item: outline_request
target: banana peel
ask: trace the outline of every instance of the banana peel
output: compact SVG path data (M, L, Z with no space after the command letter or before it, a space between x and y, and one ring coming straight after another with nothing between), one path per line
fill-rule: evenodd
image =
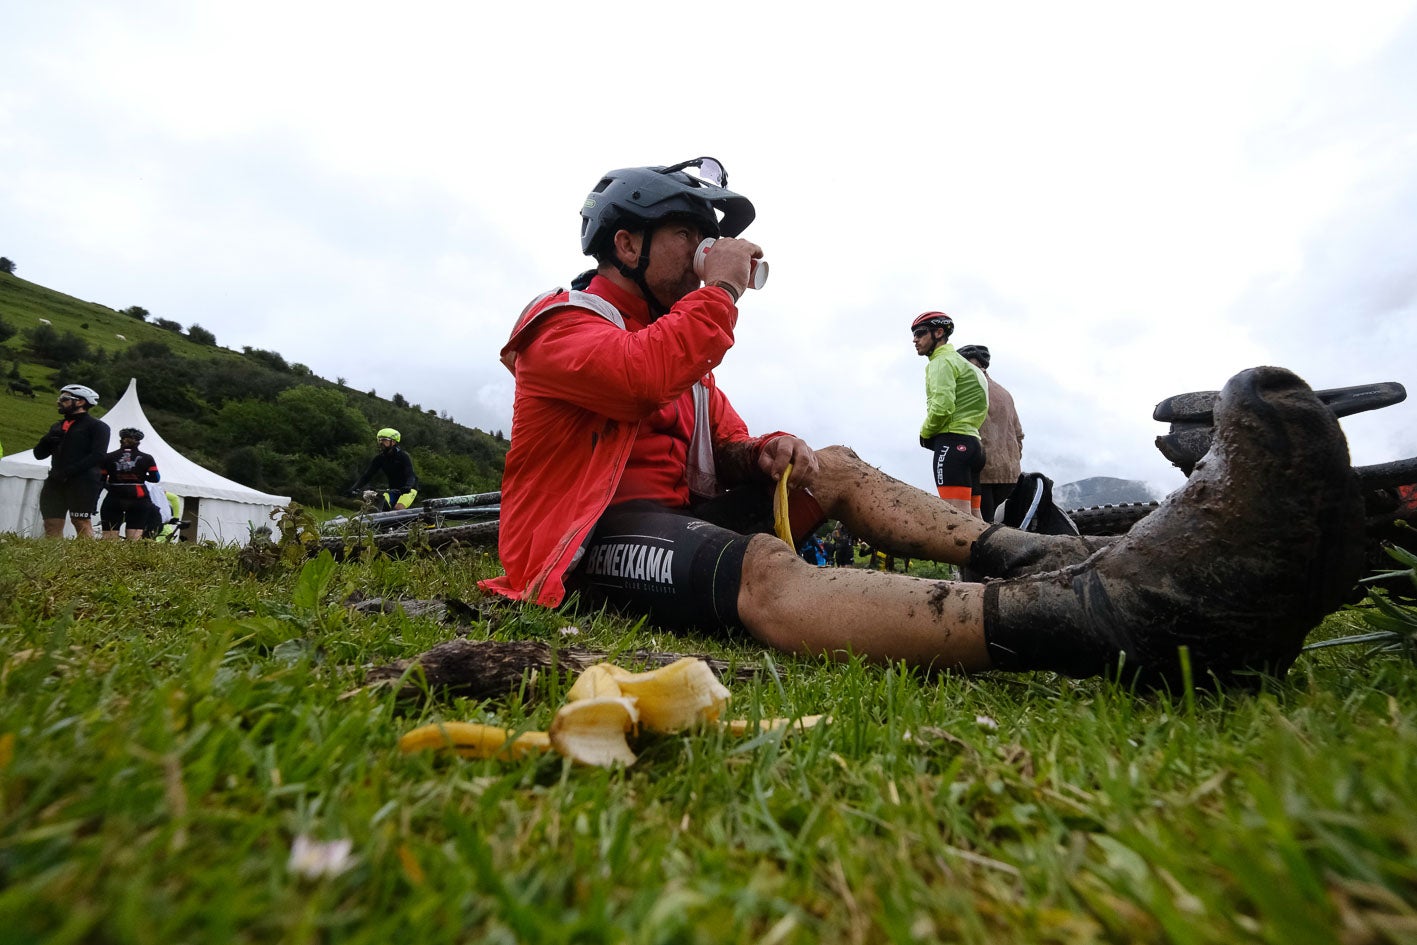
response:
M560 708L553 720L549 735L551 745L562 755L580 763L602 767L612 767L617 764L628 767L637 760L625 736L634 729L640 717L634 699L619 697L596 697L570 702Z
M593 698L620 697L622 693L617 681L617 675L630 675L627 671L608 663L599 663L589 667L580 674L566 694L566 700L570 702Z
M690 657L686 657L650 672L632 673L612 664L597 664L584 673L582 679L601 667L623 696L635 700L641 724L653 732L674 733L701 723L717 721L732 695L704 661Z
M773 505L774 527L777 536L795 550L795 546L790 523L788 493L788 483L792 470L792 464L788 462L775 488Z
M603 767L630 766L637 760L627 738L642 727L660 733L675 733L694 726L718 722L733 736L784 729L804 730L830 718L818 715L792 719L764 719L754 726L745 720L719 721L731 694L703 660L687 657L653 671L634 673L610 663L595 664L582 672L567 692L567 701L555 715L549 732L514 732L501 727L462 722L442 722L414 728L400 739L399 746L404 753L430 749L451 749L462 757L516 759L552 750L578 763Z
M399 749L406 754L429 749L450 748L462 757L519 759L533 753L543 753L553 747L546 732L528 731L513 735L512 731L501 727L475 723L450 721L424 725L410 731L399 739Z
M721 723L728 733L735 736L742 736L752 733L764 733L787 729L791 731L804 731L814 727L820 723L831 721L830 716L822 715L813 715L796 718L784 718L762 719L754 726L749 720L737 719Z

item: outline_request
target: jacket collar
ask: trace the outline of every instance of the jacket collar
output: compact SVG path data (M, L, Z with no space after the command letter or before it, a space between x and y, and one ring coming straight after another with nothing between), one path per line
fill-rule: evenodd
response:
M597 274L591 281L586 291L602 298L614 305L627 320L632 320L642 327L650 323L648 303L640 294L624 289L611 280Z

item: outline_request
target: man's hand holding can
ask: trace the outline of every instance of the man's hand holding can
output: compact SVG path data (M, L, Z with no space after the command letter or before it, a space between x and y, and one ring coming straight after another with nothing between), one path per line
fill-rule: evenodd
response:
M759 289L765 285L768 274L768 265L759 246L746 240L729 238L720 239L704 238L695 251L693 262L695 274L706 283L724 281L736 286Z

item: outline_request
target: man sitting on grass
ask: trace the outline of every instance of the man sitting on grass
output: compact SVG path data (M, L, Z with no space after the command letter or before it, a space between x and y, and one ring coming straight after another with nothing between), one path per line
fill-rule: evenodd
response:
M648 616L655 623L738 635L797 654L829 653L955 670L1051 670L1079 676L1118 672L1149 685L1181 682L1186 662L1199 683L1243 681L1260 672L1283 674L1311 629L1340 603L1361 569L1362 503L1335 417L1297 376L1278 368L1255 368L1230 379L1217 403L1214 447L1186 485L1118 542L1038 535L987 523L879 472L842 445L816 450L788 432L752 437L711 373L733 344L739 304L760 247L737 237L755 217L751 202L730 190L719 162L703 158L676 166L617 169L602 176L582 206L581 246L598 264L571 284L536 298L520 315L501 356L516 378L512 433L503 486L500 556L506 573L481 585L505 597L558 607L570 594ZM966 566L990 583L954 583L863 571L812 568L771 532L773 484L788 474L795 540L831 517L868 542L904 555ZM703 261L703 279L694 273L694 252L704 237L719 238Z

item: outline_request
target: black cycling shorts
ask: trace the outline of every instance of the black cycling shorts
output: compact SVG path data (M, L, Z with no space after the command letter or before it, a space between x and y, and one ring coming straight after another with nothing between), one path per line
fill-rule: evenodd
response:
M116 530L120 525L133 530L145 530L149 527L150 515L156 508L149 497L145 496L140 498L118 495L111 491L104 499L99 512L100 525L104 531Z
M636 501L610 508L599 520L577 566L567 575L567 590L578 592L584 602L594 605L605 603L621 611L648 615L653 622L668 626L719 632L731 637L742 629L737 604L745 553L754 533L772 532L772 491L745 487L687 509L671 509L649 501Z
M81 475L63 482L47 478L41 489L39 499L40 514L43 519L62 519L67 515L70 519L84 520L93 517L101 489L101 485L96 477Z
M986 460L981 442L978 438L960 434L945 433L932 437L929 442L930 448L934 450L933 469L937 490L956 489L969 489L969 496L980 496L980 475Z

